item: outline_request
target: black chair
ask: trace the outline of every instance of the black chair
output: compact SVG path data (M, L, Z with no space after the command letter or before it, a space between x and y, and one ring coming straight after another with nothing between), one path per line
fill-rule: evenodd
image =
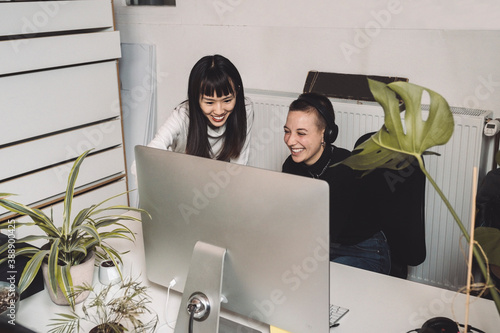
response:
M478 188L476 199L476 205L477 211L475 223L476 227L484 226L488 227L492 227L500 229L500 205L498 204L500 201L500 167L489 171L484 178L481 184Z
M500 168L489 170L478 189L476 198L475 239L482 248L487 258L490 272L490 276L494 285L500 289L500 245L498 238L500 227ZM484 282L485 280L477 264L476 260L474 260L474 273L476 281L480 281ZM492 299L490 292L483 294L483 297Z
M426 257L425 230L425 188L426 178L415 159L408 167L402 170L396 170L380 168L374 170L360 179L362 190L369 193L370 207L374 211L372 216L374 223L378 223L387 238L391 253L391 270L390 275L407 279L408 266L416 266L422 263ZM355 147L369 138L375 133L367 133L357 140Z

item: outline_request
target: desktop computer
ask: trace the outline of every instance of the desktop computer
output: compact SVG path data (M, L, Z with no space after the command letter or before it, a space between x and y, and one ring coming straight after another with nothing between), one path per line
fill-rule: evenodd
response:
M223 332L228 321L220 317L220 307L244 317L245 326L238 324L232 332L253 332L249 328L255 320L295 333L316 333L329 332L329 185L323 181L142 146L135 146L140 207L149 213L142 216L146 261L146 273L149 280L166 287L175 283L174 289L183 294L175 329L176 333L187 332L188 328L193 332Z

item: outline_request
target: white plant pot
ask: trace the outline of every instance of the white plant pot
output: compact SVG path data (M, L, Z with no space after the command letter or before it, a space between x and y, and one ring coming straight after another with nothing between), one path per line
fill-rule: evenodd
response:
M86 259L80 264L70 268L71 277L72 277L73 286L82 286L85 284L92 285L93 283L94 270L95 258L95 254L92 250L92 252L88 254ZM48 265L45 263L42 264L42 269L45 285L45 287L48 291L51 299L55 304L60 305L70 305L58 286L57 291L57 295L54 294L48 282ZM89 290L80 294L75 300L75 304L83 302L89 295Z
M99 267L99 280L101 284L106 285L113 285L121 281L121 277L119 272L116 266L112 265L113 266L107 266L106 264L110 262L112 263L112 260L102 261ZM117 261L119 266L121 272L122 270L122 266L121 262Z

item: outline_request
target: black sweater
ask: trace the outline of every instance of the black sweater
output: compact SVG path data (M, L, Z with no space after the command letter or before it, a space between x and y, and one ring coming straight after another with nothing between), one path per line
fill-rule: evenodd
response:
M325 149L319 160L313 166L308 166L303 163L295 163L290 155L283 164L282 171L286 173L325 180L329 184L330 190L330 242L348 245L356 244L370 237L380 230L380 225L370 218L370 214L376 209L375 205L371 205L369 200L370 193L366 193L361 184L359 178L359 174L352 169L342 164L332 167L329 166L340 162L350 156L350 151L333 146L329 149Z

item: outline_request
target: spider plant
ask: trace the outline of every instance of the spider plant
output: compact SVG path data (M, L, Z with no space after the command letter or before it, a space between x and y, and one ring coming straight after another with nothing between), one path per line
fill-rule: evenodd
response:
M121 260L120 253L107 243L106 240L119 238L134 241L135 237L132 231L121 222L126 220L141 221L136 217L118 214L118 211L128 210L141 212L144 210L121 205L104 206L107 202L126 193L121 193L82 210L71 221L72 204L75 191L75 184L82 163L91 150L88 150L79 156L74 163L69 175L64 199L62 219L55 221L52 210L49 217L42 211L8 199L13 194L7 193L0 193L0 205L15 214L30 216L31 222L15 222L16 228L26 226L37 226L43 234L39 235L31 235L16 240L16 243L28 243L45 239L46 245L39 248L30 245L22 248L16 247L15 255L30 258L23 271L19 280L18 287L21 293L30 285L44 262L48 265L48 279L47 284L56 295L58 286L72 308L75 304L75 300L72 296L73 284L70 268L81 263L92 250L100 257L109 257L116 265L116 260ZM7 255L8 243L0 248L0 264L8 259ZM10 225L8 221L0 224L0 229L7 229ZM62 221L62 227L56 225Z
M145 333L155 331L158 321L158 317L156 314L149 322L142 322L141 317L145 314L155 314L149 306L151 300L147 292L147 287L140 284L139 282L128 279L122 282L118 289L111 285L104 287L100 290L88 285L77 287L75 291L75 297L84 292L91 292L88 300L83 303L82 308L83 315L80 315L74 311L70 313L61 313L57 314L58 318L52 320L51 328L48 333L77 333L81 331L84 322L91 324L95 326L90 332L109 333L119 333L124 331Z
M383 127L368 140L356 147L349 158L341 162L357 170L367 170L367 172L376 168L388 168L397 170L404 169L413 159L417 160L420 168L446 205L466 240L470 243L470 235L446 197L424 166L422 155L431 154L436 154L427 150L431 147L447 143L453 134L454 126L454 120L448 103L442 96L431 90L406 82L397 82L386 84L372 80L368 80L370 89L375 99L384 109L385 118ZM473 254L487 282L491 280L480 250L474 245ZM423 92L427 92L430 98L430 105L427 120L422 119L421 103ZM500 296L492 284L487 283L498 311L500 315ZM407 109L404 116L405 126L403 126L400 113L398 94L403 100Z

